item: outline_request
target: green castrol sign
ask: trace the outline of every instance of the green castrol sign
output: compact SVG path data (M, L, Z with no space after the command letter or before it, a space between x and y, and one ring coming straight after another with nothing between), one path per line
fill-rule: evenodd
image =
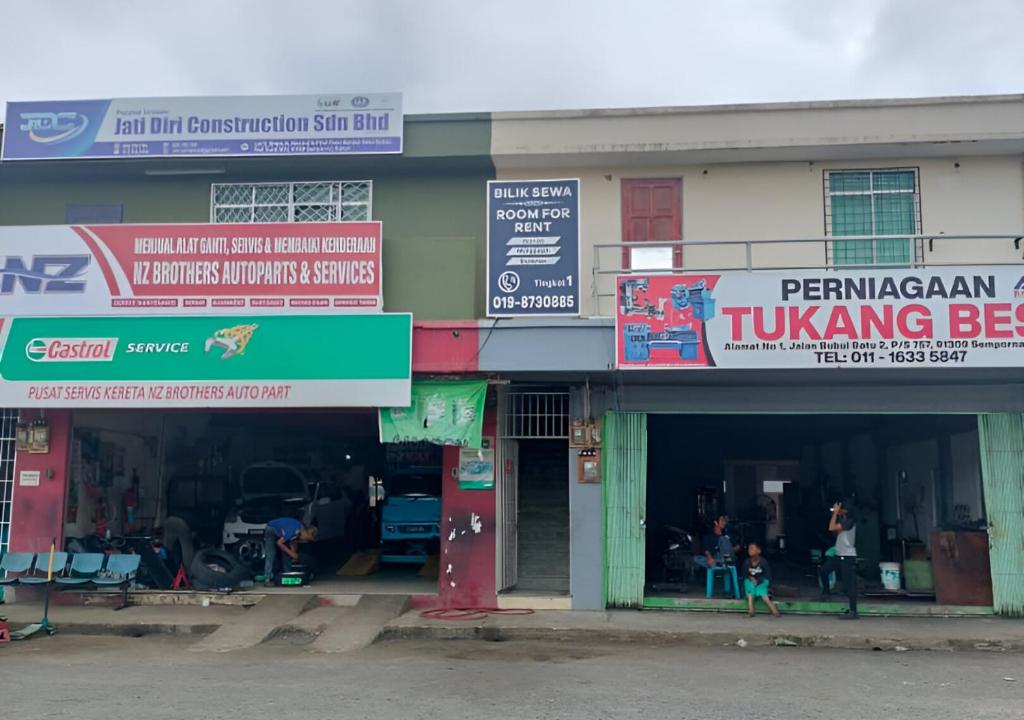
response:
M0 402L9 407L113 408L120 407L398 407L410 405L412 316L408 314L369 314L365 315L284 315L20 318L4 319L0 328Z

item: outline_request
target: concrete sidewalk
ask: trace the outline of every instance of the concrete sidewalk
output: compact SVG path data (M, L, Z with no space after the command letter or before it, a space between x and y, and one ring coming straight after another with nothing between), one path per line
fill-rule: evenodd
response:
M242 622L249 609L243 606L213 605L208 607L172 605L162 606L133 606L117 611L105 606L50 604L49 621L61 633L87 635L113 635L135 637L154 634L203 636L212 633L222 626ZM40 621L43 610L42 602L18 602L0 605L0 617L6 616L12 630Z
M349 597L347 606L321 602L323 598L310 594L277 594L265 596L253 605L148 605L132 606L119 611L100 605L50 605L49 620L60 634L139 637L146 635L178 635L194 637L196 641L191 647L193 651L222 653L245 649L270 641L309 646L310 651L324 653L344 653L360 649L375 642L388 622L402 615L409 606L409 597L400 595ZM40 620L43 610L41 602L19 602L0 606L0 617L6 616L13 631Z
M843 621L834 616L784 616L776 620L765 614L750 619L744 615L657 611L599 612L569 611L541 611L528 615L496 614L481 620L465 621L424 619L419 612L410 612L385 626L381 638L395 640L436 640L476 639L496 641L519 640L551 640L571 642L613 643L682 644L694 646L792 646L874 650L987 650L1024 653L1024 621L989 618L865 618L855 621Z
M634 643L700 646L788 646L896 650L986 650L1024 653L1024 621L992 618L893 618L867 617L846 623L834 616L786 615L777 620L763 614L752 619L732 613L661 611L540 611L527 615L497 614L470 621L425 619L418 610L402 613L404 599L364 598L350 608L300 606L275 608L273 602L257 612L260 604L250 607L218 605L133 606L120 611L94 606L51 606L50 621L63 634L132 636L170 634L196 637L202 650L212 643L221 651L263 642L281 633L297 635L316 652L347 652L377 640L539 640L584 643ZM0 616L6 615L13 630L41 619L42 604L22 602L0 606ZM226 642L240 632L246 637Z

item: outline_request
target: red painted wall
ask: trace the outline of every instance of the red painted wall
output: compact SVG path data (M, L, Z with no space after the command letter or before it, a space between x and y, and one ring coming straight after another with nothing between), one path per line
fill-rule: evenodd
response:
M448 608L490 608L496 606L496 506L494 490L460 490L457 475L459 448L447 446L444 450L443 506L442 521L441 556L439 564L438 597L440 606ZM496 411L493 394L489 393L485 414L483 432L484 436L494 437L496 432ZM480 533L473 531L474 521L479 523Z
M479 365L479 331L477 321L424 321L414 323L412 354L413 372L418 373L455 373L476 372Z
M50 452L46 454L32 454L21 452L16 453L10 541L10 551L37 552L48 550L52 539L56 537L58 550L62 548L65 502L69 465L71 415L70 411L47 411L46 415L50 430ZM24 470L36 470L41 473L38 487L20 485L20 473ZM52 477L47 477L48 472L52 473ZM33 411L32 420L36 417Z

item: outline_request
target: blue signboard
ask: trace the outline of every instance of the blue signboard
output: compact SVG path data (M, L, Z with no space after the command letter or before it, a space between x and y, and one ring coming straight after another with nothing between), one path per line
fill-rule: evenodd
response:
M579 179L488 181L488 317L580 315Z
M3 137L2 160L13 160L155 157L211 157L401 153L403 136L402 96L398 92L385 94L163 98L64 101L8 102Z

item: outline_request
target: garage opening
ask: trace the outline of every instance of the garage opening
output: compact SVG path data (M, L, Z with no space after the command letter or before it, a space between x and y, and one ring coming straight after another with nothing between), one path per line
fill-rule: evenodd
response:
M280 553L275 568L275 587L305 581L318 593L436 594L441 510L442 448L427 444L380 444L376 410L315 412L75 412L73 423L65 529L65 548L75 551L116 552L129 549L144 555L138 585L166 590L182 568L194 589L264 587L264 531L269 521L290 517L317 529L317 542L299 545L301 578L288 580Z
M855 519L858 575L861 601L895 605L938 602L943 605L992 606L992 597L977 420L974 415L649 415L648 422L646 589L647 596L703 599L708 595L705 547L717 538L711 526L720 515L728 518L727 533L735 554L724 561L740 569L752 542L760 546L772 569L771 591L775 599L798 604L816 602L822 589L818 568L834 551L836 536L828 530L833 504L844 501ZM725 571L712 575L711 597L735 597L735 589L726 590ZM831 574L827 579L839 600L843 593Z

